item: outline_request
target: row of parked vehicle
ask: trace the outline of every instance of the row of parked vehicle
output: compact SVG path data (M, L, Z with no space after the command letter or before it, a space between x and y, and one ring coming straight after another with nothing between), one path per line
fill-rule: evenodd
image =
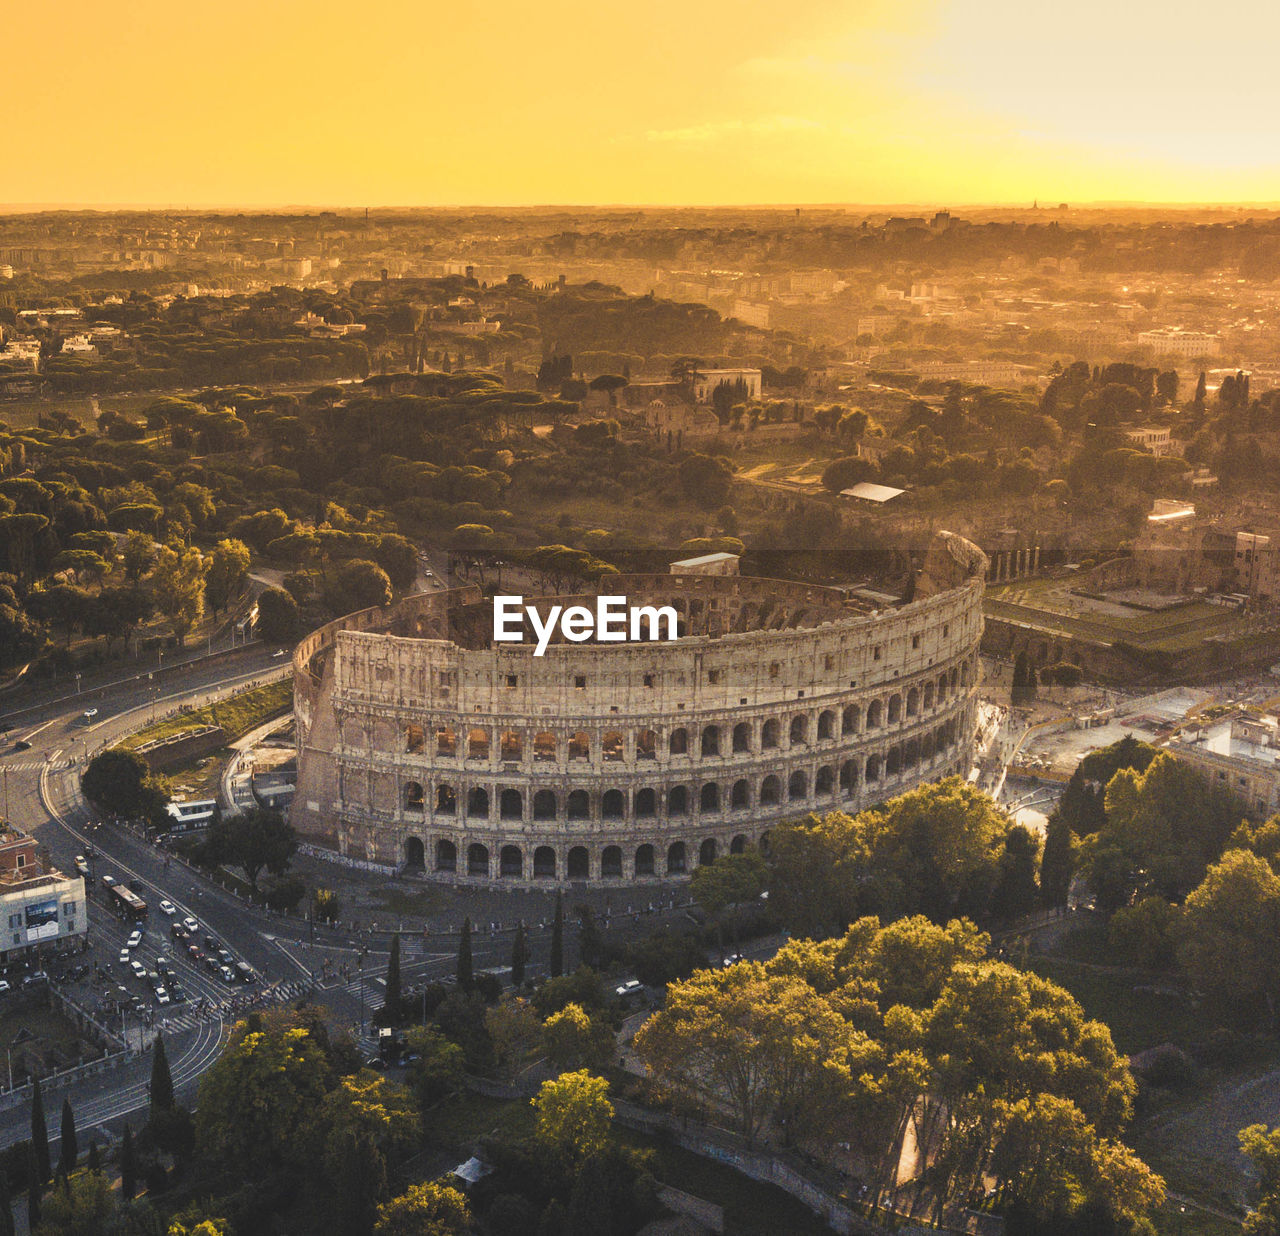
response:
M257 974L248 963L237 959L214 935L203 934L203 948L199 940L200 925L194 918L188 917L180 921L173 921L170 925L170 933L176 947L184 949L193 964L202 964L229 985L237 983L252 984L257 981Z

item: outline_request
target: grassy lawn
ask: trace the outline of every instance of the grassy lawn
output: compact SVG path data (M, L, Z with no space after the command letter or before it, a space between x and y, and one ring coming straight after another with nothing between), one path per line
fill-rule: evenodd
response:
M1231 1236L1241 1231L1241 1223L1225 1219L1189 1206L1182 1209L1179 1203L1169 1201L1154 1215L1156 1230L1163 1236Z
M432 888L416 889L409 891L382 885L370 891L387 911L394 915L405 917L429 915L442 909L448 899L444 890Z
M503 1100L468 1092L455 1099L441 1104L432 1110L426 1121L428 1139L433 1143L469 1153L470 1145L479 1137L491 1135L516 1140L531 1137L534 1129L534 1113L531 1103L521 1100Z
M217 752L169 770L165 774L176 792L185 793L189 799L202 799L217 797L220 785L223 766L229 754L229 748L221 748Z
M120 745L131 750L155 739L165 739L209 725L221 725L226 733L228 742L232 742L262 724L289 711L292 706L292 680L286 677L239 693L226 699L155 723L127 737Z

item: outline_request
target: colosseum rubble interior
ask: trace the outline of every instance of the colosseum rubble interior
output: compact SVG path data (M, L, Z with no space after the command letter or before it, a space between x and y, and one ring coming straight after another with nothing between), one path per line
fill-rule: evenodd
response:
M536 658L530 646L492 642L492 604L473 586L414 596L393 605L348 615L312 633L298 645L293 662L299 762L291 819L301 835L351 856L456 884L644 883L685 876L695 866L755 844L767 850L770 829L781 820L833 809L854 811L945 775L968 772L975 729L985 558L974 545L951 533L935 534L908 603L869 602L836 589L747 576L688 573L611 577L608 590L635 604L674 605L681 621L676 642L554 644ZM526 600L536 604L594 604L593 595Z

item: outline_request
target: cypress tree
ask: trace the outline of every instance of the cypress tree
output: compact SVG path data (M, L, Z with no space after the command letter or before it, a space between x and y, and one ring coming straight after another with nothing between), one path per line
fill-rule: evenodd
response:
M471 921L468 915L464 920L460 939L456 974L458 986L465 992L470 992L473 982L473 971L471 937Z
M159 1113L171 1111L175 1108L174 1089L167 1054L162 1036L157 1035L153 1051L153 1058L150 1085L150 1104L149 1119L154 1120Z
M67 1178L75 1170L78 1160L78 1146L74 1115L68 1096L64 1101L61 1114L61 1131L59 1173Z
M90 1140L89 1149L87 1159L87 1169L91 1172L97 1172L101 1171L101 1160L97 1140Z
M35 1232L41 1222L41 1200L42 1186L38 1176L38 1164L34 1149L29 1145L27 1154L28 1180L27 1200L28 1206L28 1232Z
M124 1200L131 1201L137 1194L137 1163L132 1130L129 1124L125 1124L120 1160L121 1176L121 1193Z
M563 932L564 924L562 895L558 893L556 903L551 942L550 965L551 977L562 977L564 972L563 949Z
M529 950L523 920L518 925L512 947L511 962L511 977L513 985L517 987L523 984L527 965L529 958Z
M385 979L385 995L383 1007L384 1019L387 1025L397 1025L403 1020L400 955L400 936L398 932L393 936L388 967Z
M1040 892L1043 903L1050 908L1066 906L1075 867L1075 841L1069 824L1059 811L1055 810L1048 819L1040 872Z
M33 1088L31 1119L31 1142L35 1159L36 1179L39 1186L47 1186L52 1178L52 1170L46 1120L40 1084L37 1078Z
M15 1228L9 1184L8 1171L0 1168L0 1236L15 1236Z

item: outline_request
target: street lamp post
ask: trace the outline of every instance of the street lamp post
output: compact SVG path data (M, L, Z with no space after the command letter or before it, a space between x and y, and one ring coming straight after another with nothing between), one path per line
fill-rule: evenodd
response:
M360 996L361 1005L360 1022L360 1036L363 1040L365 1029L365 988L363 976L364 957L362 953L358 958L358 965Z

